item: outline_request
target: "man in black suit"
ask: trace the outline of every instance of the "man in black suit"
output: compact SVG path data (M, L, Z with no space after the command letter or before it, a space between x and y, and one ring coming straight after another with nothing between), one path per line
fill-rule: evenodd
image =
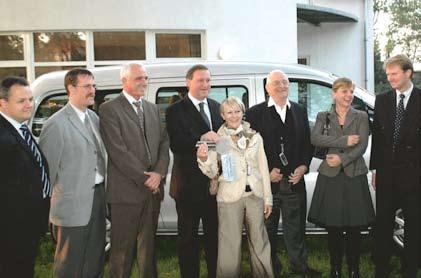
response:
M394 219L396 209L402 208L405 221L405 227L404 248L402 260L402 277L417 277L417 268L421 230L421 219L420 215L421 191L420 177L421 169L421 90L412 85L413 66L411 61L404 55L397 55L386 60L384 64L385 71L392 90L376 97L370 167L373 171L373 185L376 189L376 211L375 240L373 257L376 267L376 278L383 278L388 277L390 255L391 257Z
M317 277L321 274L307 265L307 248L305 242L306 212L306 193L304 175L308 171L312 156L312 147L310 141L309 125L306 111L298 104L288 100L289 88L289 81L287 75L279 70L274 70L267 77L266 89L269 95L268 100L249 109L246 113L246 121L250 122L252 128L259 132L264 140L264 146L270 171L271 186L273 197L273 208L272 213L266 221L266 225L271 246L271 254L275 277L281 277L281 265L277 253L277 235L280 212L282 212L284 238L292 271L307 277Z
M195 145L197 141L202 140L217 142L219 138L216 133L223 121L220 115L218 102L208 98L211 77L208 68L202 65L196 65L188 70L186 77L189 90L188 96L169 107L166 114L167 129L170 140L170 147L174 155L174 165L172 171L170 194L175 200L178 217L178 252L181 277L186 278L198 278L200 269L199 260L200 256L199 249L198 229L200 220L202 220L204 236L204 241L208 274L209 278L216 277L217 245L217 208L215 196L209 194L209 180L198 168Z
M30 119L33 107L33 97L27 81L20 77L8 77L1 82L0 89L0 172L1 179L0 186L0 218L3 224L0 230L0 277L14 277L25 278L34 276L34 265L40 238L46 231L48 224L49 200L51 189L48 177L48 169L46 160L27 127L25 122Z

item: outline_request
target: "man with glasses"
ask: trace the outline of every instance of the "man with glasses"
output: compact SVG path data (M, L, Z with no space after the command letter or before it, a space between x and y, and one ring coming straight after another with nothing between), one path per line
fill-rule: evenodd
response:
M57 240L57 245L55 255L53 277L102 277L104 264L105 228L105 191L104 182L106 167L106 152L99 131L99 120L97 115L87 107L95 104L95 87L93 74L89 70L76 68L71 70L66 74L64 82L69 100L66 106L49 118L44 125L40 136L39 143L50 165L50 177L53 190L51 202L50 221L53 225L53 234Z
M279 218L282 211L282 222L285 242L292 271L305 277L321 277L320 273L309 267L307 263L307 248L305 242L306 211L306 193L304 175L308 171L312 156L312 147L310 141L309 125L306 111L298 104L288 100L289 90L289 81L287 75L279 70L274 70L267 77L266 89L269 95L268 100L249 109L246 113L246 120L250 123L252 128L259 132L264 140L264 146L270 171L271 186L273 197L273 210L266 222L267 230L271 246L271 254L275 277L281 277L281 265L277 253L278 246L277 237Z

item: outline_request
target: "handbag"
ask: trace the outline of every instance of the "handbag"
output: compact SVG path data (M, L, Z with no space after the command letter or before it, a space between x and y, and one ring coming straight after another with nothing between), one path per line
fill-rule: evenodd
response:
M326 160L326 156L328 153L329 149L328 147L324 147L316 146L314 150L313 157L324 160L325 158ZM330 124L330 120L329 117L330 113L328 111L326 114L325 122L323 126L322 135L329 135Z

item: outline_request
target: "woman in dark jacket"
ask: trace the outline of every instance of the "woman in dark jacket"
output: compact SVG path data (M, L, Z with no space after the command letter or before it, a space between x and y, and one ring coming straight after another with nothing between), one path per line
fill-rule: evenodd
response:
M363 156L368 144L369 128L368 116L366 112L355 110L352 106L354 85L349 78L339 78L333 83L332 94L334 104L331 111L318 113L316 122L311 135L312 144L317 147L328 147L328 153L319 168L319 173L309 213L308 220L313 223L326 228L328 232L328 243L331 267L330 277L341 277L342 258L345 250L349 276L353 278L359 277L359 263L361 239L361 229L373 222L375 216L367 179L367 168ZM328 135L324 135L323 130L327 117L329 122Z

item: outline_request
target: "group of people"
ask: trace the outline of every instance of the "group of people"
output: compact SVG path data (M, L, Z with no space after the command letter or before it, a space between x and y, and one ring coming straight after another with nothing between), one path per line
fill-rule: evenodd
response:
M35 260L40 238L46 231L49 218L57 243L54 260L53 277L104 277L105 224L107 212L111 217L110 277L130 277L133 261L137 260L140 277L157 277L155 249L155 235L169 161L169 147L174 155L169 194L175 199L178 222L177 252L181 277L195 278L200 276L200 246L203 239L208 277L241 277L241 244L244 226L248 242L253 277L281 277L282 271L278 250L278 225L281 215L284 239L291 271L303 277L321 277L321 273L309 266L305 236L307 204L304 176L309 170L315 147L327 148L327 155L321 164L307 220L328 230L328 246L331 266L330 277L342 277L342 256L346 255L349 278L359 277L361 230L373 225L375 278L388 278L395 209L402 208L405 219L405 243L402 261L402 277L413 278L417 275L421 237L420 201L421 141L421 91L412 84L413 65L404 55L398 55L385 61L385 70L392 90L376 98L374 121L371 127L372 139L370 168L373 172L372 182L376 192L376 214L371 199L367 177L368 169L363 158L371 128L367 113L352 108L354 85L349 78L337 78L332 87L332 109L318 113L314 128L310 131L306 109L289 99L289 77L279 69L271 71L266 80L267 100L246 110L244 104L237 97L229 97L220 104L208 97L211 86L211 73L205 65L195 65L185 74L189 94L168 107L166 114L166 128L161 125L157 106L143 98L148 84L148 76L144 65L132 62L123 66L120 74L123 90L119 96L101 105L98 116L88 108L95 103L94 75L87 69L72 69L66 74L64 82L69 100L67 105L46 121L37 144L25 123L32 116L33 100L28 81L19 77L7 77L0 84L0 165L2 180L0 188L0 217L6 224L0 230L0 277L33 277ZM198 234L201 221L203 229L203 238Z

